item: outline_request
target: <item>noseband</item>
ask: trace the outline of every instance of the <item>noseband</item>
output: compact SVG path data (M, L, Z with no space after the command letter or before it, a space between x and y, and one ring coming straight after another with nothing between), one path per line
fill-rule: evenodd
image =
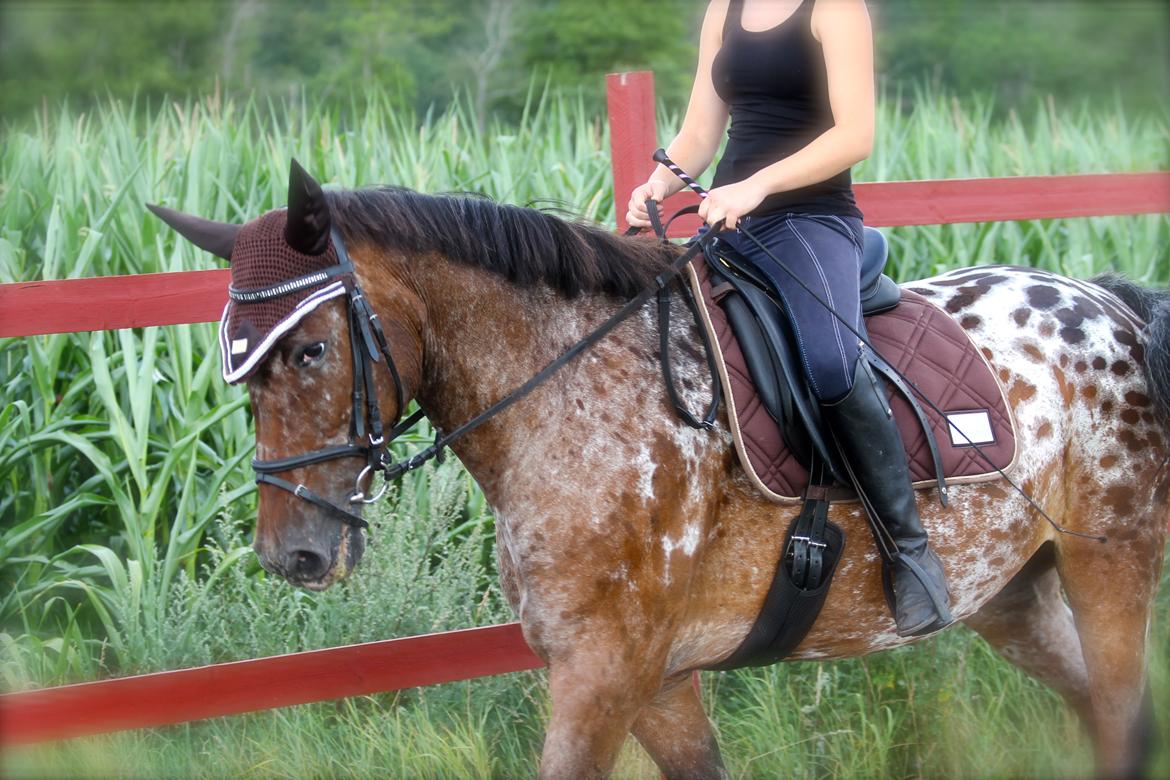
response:
M352 405L348 443L314 450L300 455L268 460L252 459L257 484L269 484L287 491L321 508L354 528L368 528L368 523L357 514L315 493L303 484L295 484L273 474L341 458L362 457L367 461L355 479L354 489L348 500L350 506L377 502L388 486L386 479L376 495L367 497L363 485L372 485L375 472L381 471L385 477L389 466L386 445L421 419L423 415L421 409L399 423L406 401L405 390L378 317L364 296L354 273L354 268L339 233L334 229L332 240L339 262L334 266L264 288L243 291L229 286L229 297L236 301L252 303L281 297L333 278L339 278L346 290L347 316L353 368ZM395 386L396 412L389 435L385 435L377 395L374 365L383 359Z

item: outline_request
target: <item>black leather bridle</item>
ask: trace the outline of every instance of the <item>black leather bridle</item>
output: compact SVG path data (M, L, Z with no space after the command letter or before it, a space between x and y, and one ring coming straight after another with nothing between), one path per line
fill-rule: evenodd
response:
M354 273L354 268L339 233L334 229L332 240L339 262L334 266L266 288L242 290L229 287L229 298L243 302L264 301L290 294L332 278L339 278L346 290L348 326L353 368L352 409L348 443L314 450L300 455L268 460L252 459L257 484L269 484L287 491L325 510L344 523L357 528L368 528L368 523L357 514L317 494L303 484L295 484L273 474L340 458L363 457L367 462L356 478L354 490L348 498L350 505L373 503L385 492L386 484L371 498L366 495L376 472L387 473L386 445L418 422L424 416L421 410L399 422L407 400L403 383L377 315L364 296ZM396 414L388 435L384 433L383 421L378 402L374 364L384 360L395 386Z
M429 447L395 464L389 460L388 444L415 425L426 413L421 409L401 420L406 401L406 392L378 317L362 293L340 234L334 229L331 237L339 262L334 266L264 288L241 290L229 287L229 298L245 303L275 299L336 277L341 280L346 288L348 325L353 363L352 412L348 444L336 445L285 458L252 461L257 483L273 485L313 504L354 528L369 528L369 524L356 513L326 499L305 486L277 477L276 473L341 458L364 457L366 464L355 479L355 487L348 500L350 506L377 502L391 481L435 458L440 463L445 447L520 399L579 354L593 345L645 304L653 295L658 294L662 345L661 362L671 401L688 426L711 430L721 398L721 388L704 328L699 328L707 348L708 365L712 372L713 396L704 418L698 419L685 409L673 385L665 334L669 332L669 289L676 276L698 255L718 231L711 231L693 242L671 265L606 321L517 388L447 434L436 429L435 440ZM396 414L389 432L385 433L377 399L374 364L384 360L395 386ZM383 475L383 486L374 496L365 495L368 488L377 472ZM664 241L666 231L656 224L656 230Z

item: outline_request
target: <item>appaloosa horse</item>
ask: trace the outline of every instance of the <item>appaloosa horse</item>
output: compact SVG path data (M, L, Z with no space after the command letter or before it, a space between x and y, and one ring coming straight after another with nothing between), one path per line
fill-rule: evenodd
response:
M668 401L659 373L656 322L648 306L536 390L452 445L495 512L502 585L533 650L548 662L552 712L541 763L544 778L605 776L630 730L669 778L723 775L720 753L688 675L731 654L753 624L776 567L781 538L794 512L759 498L737 465L724 420L710 432L684 426ZM1059 690L1091 728L1101 772L1122 775L1139 767L1148 629L1161 569L1170 485L1165 421L1170 411L1170 298L1112 278L1103 286L1028 268L962 269L908 285L946 309L975 337L1006 388L1018 423L1020 455L1012 476L1058 523L1106 542L1059 534L1003 481L953 486L947 510L926 490L918 506L951 584L954 614L1016 665ZM518 386L615 311L681 251L485 199L426 195L396 188L324 192L294 164L288 210L273 211L241 227L168 215L185 236L233 261L233 284L256 287L256 262L271 269L339 251L331 227L348 247L360 286L383 326L405 398L415 399L438 428L449 431ZM258 459L271 460L353 441L351 386L356 361L347 332L347 297L339 294L275 326L271 320L252 335L261 347L230 334L224 351L259 358L235 371L233 382L246 374L256 421ZM301 586L322 589L346 576L361 557L362 529L337 520L363 461L355 450L281 471L290 488L261 484L255 548L265 566ZM830 516L850 537L821 617L791 657L800 660L841 658L902 646L883 598L878 557L857 505L834 505ZM686 400L696 409L710 396L710 378L690 315L681 306L673 319L677 377ZM388 424L402 411L389 373L375 369L377 406ZM275 282L305 272L285 269Z

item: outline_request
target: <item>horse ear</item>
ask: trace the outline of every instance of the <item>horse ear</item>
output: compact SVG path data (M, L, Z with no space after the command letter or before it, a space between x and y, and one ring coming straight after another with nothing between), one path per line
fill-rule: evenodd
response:
M285 238L290 247L306 255L320 255L328 246L331 229L331 218L329 208L322 187L292 158L289 177L288 210Z
M187 239L199 247L226 260L230 261L232 250L241 226L213 221L190 215L152 204L147 204L147 208Z

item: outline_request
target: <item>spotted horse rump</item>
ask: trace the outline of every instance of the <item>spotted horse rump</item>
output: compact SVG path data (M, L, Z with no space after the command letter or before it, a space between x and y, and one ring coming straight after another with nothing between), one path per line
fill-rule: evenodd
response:
M865 317L867 336L883 360L904 377L909 392L922 392L915 405L887 381L887 395L909 459L911 477L916 488L936 487L940 475L953 484L994 480L1011 471L1017 454L1015 423L1002 385L977 344L956 320L925 296L904 288L899 303L892 309ZM713 286L708 263L698 262L687 268L700 316L709 335L727 402L727 414L738 458L752 484L769 500L786 505L800 501L809 479L807 459L790 446L756 391L744 354ZM835 499L855 497L849 487L836 485L832 494ZM922 414L937 446L938 467L923 421L917 415Z

